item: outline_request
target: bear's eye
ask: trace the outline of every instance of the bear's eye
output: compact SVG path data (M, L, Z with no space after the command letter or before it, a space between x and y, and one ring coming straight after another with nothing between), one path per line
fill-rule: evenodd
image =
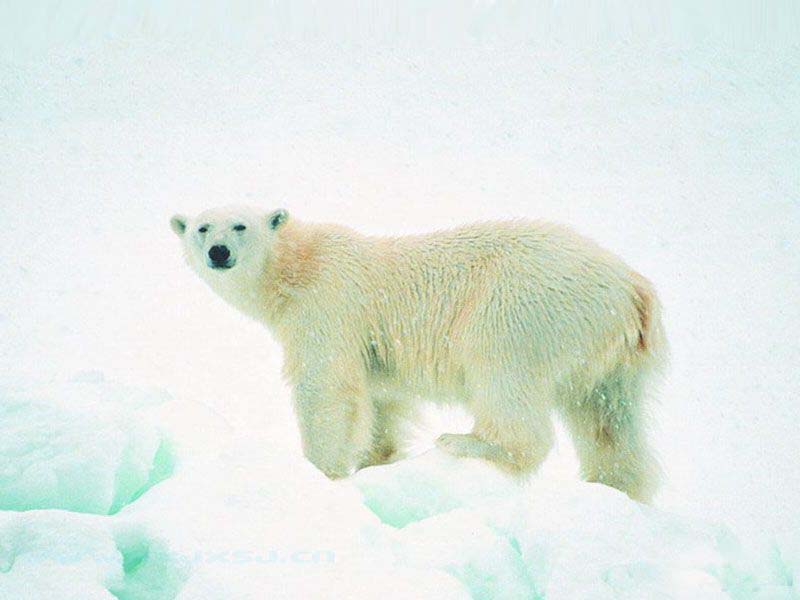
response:
M208 230L208 226L204 225L205 226L201 226L198 230L199 233L206 233Z
M242 224L238 224L233 227L234 232L235 231L240 232L246 230L246 226Z

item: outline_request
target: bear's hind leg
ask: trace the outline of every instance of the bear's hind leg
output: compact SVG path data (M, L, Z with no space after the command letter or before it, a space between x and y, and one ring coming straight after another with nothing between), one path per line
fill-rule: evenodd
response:
M618 368L601 382L582 400L562 407L567 427L572 435L581 466L581 474L586 481L602 483L621 490L634 499L646 503L650 501L656 489L659 476L659 467L648 446L646 439L646 415L643 408L645 374L629 366Z
M518 475L534 472L544 460L553 444L554 436L549 406L543 395L499 385L495 386L485 386L480 390L481 398L473 407L475 423L472 433L466 434L443 434L437 441L437 446L444 451L459 457L480 458L492 462L505 471Z

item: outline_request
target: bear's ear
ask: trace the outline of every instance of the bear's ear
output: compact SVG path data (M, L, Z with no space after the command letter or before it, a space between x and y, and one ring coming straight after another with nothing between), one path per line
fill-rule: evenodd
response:
M289 216L288 212L284 209L279 209L269 214L267 218L267 222L270 229L275 230L279 228L282 224L286 222Z
M170 225L173 231L179 236L181 236L185 233L186 229L187 218L184 215L177 214L172 217L170 221Z

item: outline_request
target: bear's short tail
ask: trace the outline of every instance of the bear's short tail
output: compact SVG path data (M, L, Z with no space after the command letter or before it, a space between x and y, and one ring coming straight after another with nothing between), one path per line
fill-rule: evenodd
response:
M654 358L663 357L666 352L666 344L661 321L661 310L659 301L652 285L648 280L637 273L633 273L634 302L638 316L638 339L636 348L639 353Z

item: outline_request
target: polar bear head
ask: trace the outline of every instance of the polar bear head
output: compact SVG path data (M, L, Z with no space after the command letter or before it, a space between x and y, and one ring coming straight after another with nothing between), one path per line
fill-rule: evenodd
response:
M181 238L186 259L192 269L216 291L228 300L240 305L231 295L253 289L249 286L263 273L264 267L270 256L280 229L289 218L287 211L281 208L268 213L247 207L226 207L208 210L193 218L180 215L173 216L170 222L172 230Z

